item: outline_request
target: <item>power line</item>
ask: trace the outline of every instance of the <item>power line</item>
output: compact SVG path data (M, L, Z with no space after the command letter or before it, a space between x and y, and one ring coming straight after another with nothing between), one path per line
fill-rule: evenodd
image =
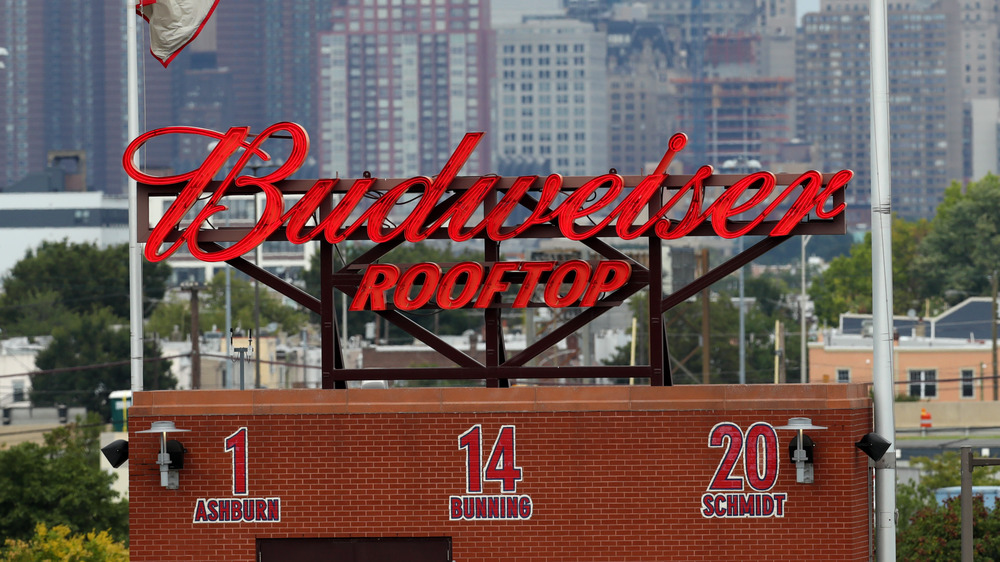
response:
M81 366L67 367L44 370L39 370L21 373L0 375L0 378L4 378L21 377L25 376L32 377L41 375L58 374L70 372L77 372L124 365L128 365L132 360L122 360ZM150 362L168 360L177 358L188 357L190 354L181 354L177 355L160 357L147 357L143 358L143 362Z

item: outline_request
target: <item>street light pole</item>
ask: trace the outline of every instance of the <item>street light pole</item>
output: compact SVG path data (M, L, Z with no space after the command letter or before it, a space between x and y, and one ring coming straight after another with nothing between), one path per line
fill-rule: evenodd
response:
M745 276L744 272L745 268L741 267L738 273L739 305L739 384L746 384L746 347L745 343L746 337L745 314ZM742 254L744 250L744 240L741 236L738 240L738 253Z
M808 382L807 361L807 330L806 307L806 270L807 266L806 257L806 247L813 235L803 235L801 238L801 284L800 307L800 381L803 385Z
M255 369L254 388L260 388L261 384L261 364L260 357L261 349L260 333L261 335L260 320L260 281L254 278L254 318L255 330L258 335L258 345L255 349ZM262 203L259 191L254 193L253 198L253 205L254 209L252 218L256 222L262 214ZM254 177L258 177L258 170L264 168L277 168L281 166L281 162L276 162L272 164L259 163L261 164L248 164L246 167L250 168ZM263 244L258 244L255 248L255 254L254 263L258 268L263 268Z
M261 373L260 350L261 346L260 333L260 282L255 277L254 282L254 316L255 330L258 335L258 344L255 349L255 369L254 388L260 388L261 384ZM258 193L254 193L254 220L261 216L261 200ZM262 250L263 244L258 244L255 249L255 258L254 262L257 267L263 268L262 259ZM253 173L256 177L256 168Z
M894 370L892 301L891 164L890 157L887 0L869 0L871 120L871 178L872 284L874 341L873 346L873 391L875 432L891 444L881 459L875 466L875 555L878 562L896 561L896 502L895 429L893 377Z
M227 264L225 264L224 272L225 276L225 330L232 335L232 311L231 288L231 267ZM222 387L226 390L232 386L233 378L232 362L227 361L225 364L225 372ZM232 337L230 339L230 347L227 351L232 354L231 343ZM229 226L229 218L227 214L226 221L226 226Z

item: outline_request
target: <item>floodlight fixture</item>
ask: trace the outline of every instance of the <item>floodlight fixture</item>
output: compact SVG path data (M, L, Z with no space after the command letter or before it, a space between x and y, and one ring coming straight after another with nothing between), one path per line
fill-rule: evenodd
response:
M887 440L876 433L868 433L862 437L860 441L854 445L866 454L873 462L878 462L890 447L891 443Z
M118 439L101 448L101 452L113 468L118 468L128 460L128 441L123 439Z

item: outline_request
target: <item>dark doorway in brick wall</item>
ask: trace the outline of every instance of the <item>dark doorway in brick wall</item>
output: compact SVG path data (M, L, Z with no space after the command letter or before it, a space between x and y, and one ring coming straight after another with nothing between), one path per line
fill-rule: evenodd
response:
M297 562L396 562L404 560L410 562L451 562L451 537L388 537L384 538L313 538L257 539L258 562L288 562L293 560Z

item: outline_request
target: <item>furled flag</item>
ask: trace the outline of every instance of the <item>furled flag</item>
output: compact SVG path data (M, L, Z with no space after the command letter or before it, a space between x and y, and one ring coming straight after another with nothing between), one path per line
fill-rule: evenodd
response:
M149 22L150 36L150 52L165 68L180 51L198 36L217 6L219 0L137 0L136 8L138 13Z

